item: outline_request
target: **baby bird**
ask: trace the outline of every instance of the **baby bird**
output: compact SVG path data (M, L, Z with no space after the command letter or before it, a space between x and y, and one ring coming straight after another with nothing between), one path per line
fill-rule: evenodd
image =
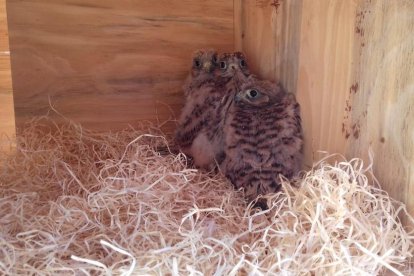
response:
M227 115L228 109L231 102L234 96L240 89L241 85L249 79L255 79L255 76L250 73L246 59L243 53L239 52L235 52L233 53L225 53L221 54L218 61L218 67L220 68L215 71L217 77L222 83L221 87L225 90L223 93L223 97L216 114L216 121L213 127L217 128L214 131L219 133L222 137L224 126L224 120ZM223 156L225 155L224 150L224 140L222 139L222 146L220 155Z
M254 78L248 78L241 86L239 91L231 98L228 104L228 110L224 122L225 158L220 167L222 171L237 188L244 188L245 194L248 200L252 201L260 194L264 195L268 193L278 191L281 186L279 174L289 178L294 177L301 168L303 143L300 113L300 108L293 94L286 93L281 86L265 81L261 81Z
M251 76L246 59L243 53L239 52L235 52L233 53L223 53L219 58L218 64L219 70L216 70L217 74L217 77L221 78L221 81L225 82L228 89L232 89L235 87L239 88L241 84L250 76Z
M215 123L216 113L219 106L224 91L221 80L215 73L217 66L217 54L214 50L200 51L194 53L191 71L184 86L184 93L186 97L186 101L181 113L178 123L178 127L175 134L175 140L182 152L193 158L194 165L200 168L211 169L215 163L215 157L219 155L217 143L219 139L216 136L216 130L212 127Z
M217 67L218 59L218 53L212 49L206 50L197 50L193 55L192 60L192 64L190 72L187 78L183 87L185 97L188 100L197 93L201 87L211 83L215 82L215 77L214 72Z
M204 150L209 152L209 159L204 161L214 162L210 165L210 169L217 165L221 164L225 157L224 146L224 138L223 134L224 124L224 119L228 110L229 102L242 83L246 81L248 77L253 78L249 71L245 57L242 52L236 52L232 53L225 53L221 54L217 63L217 67L215 71L216 88L219 93L221 98L220 102L215 102L213 107L214 111L209 124L208 129L196 138L193 145L194 149ZM203 155L206 156L207 152Z
M225 158L224 147L223 124L227 109L225 108L229 98L234 94L237 89L250 75L246 60L244 56L240 51L233 53L226 53L222 54L217 62L217 66L214 72L215 77L214 92L207 98L212 100L206 113L209 119L206 127L201 130L194 139L191 148L191 155L193 156L195 165L201 167L211 170L222 162Z

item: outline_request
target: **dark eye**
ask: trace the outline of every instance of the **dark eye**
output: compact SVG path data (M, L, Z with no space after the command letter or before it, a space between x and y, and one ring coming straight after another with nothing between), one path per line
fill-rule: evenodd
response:
M255 89L251 89L246 92L248 98L254 99L258 97L259 97L260 93L256 90Z
M247 62L243 59L241 59L240 64L241 68L243 68L247 66Z
M220 63L220 68L222 69L226 69L227 65L226 62L222 61Z
M194 61L194 65L197 69L198 68L202 65L201 64L200 60L196 59Z

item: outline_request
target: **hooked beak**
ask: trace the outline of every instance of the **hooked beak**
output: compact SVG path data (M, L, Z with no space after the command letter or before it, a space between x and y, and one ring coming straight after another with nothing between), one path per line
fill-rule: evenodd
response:
M212 63L210 62L205 62L203 65L203 69L207 72L211 72L212 70Z
M229 66L230 69L235 71L237 68L237 64L233 63L230 63Z

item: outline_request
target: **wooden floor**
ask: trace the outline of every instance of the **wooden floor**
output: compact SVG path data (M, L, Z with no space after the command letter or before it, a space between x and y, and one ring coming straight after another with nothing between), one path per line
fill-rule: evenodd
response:
M8 34L6 12L6 0L0 0L0 148L8 147L9 141L6 137L13 137L15 134L14 107L13 102L13 94L11 77L10 62L10 54L8 40Z

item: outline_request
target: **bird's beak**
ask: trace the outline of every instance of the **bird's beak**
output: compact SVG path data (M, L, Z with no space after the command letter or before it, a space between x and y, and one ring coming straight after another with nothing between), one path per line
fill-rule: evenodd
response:
M210 62L205 62L203 65L203 69L207 72L211 72L212 67L212 63Z
M238 65L234 63L230 63L229 66L230 69L235 70L236 70L238 66L236 66Z

